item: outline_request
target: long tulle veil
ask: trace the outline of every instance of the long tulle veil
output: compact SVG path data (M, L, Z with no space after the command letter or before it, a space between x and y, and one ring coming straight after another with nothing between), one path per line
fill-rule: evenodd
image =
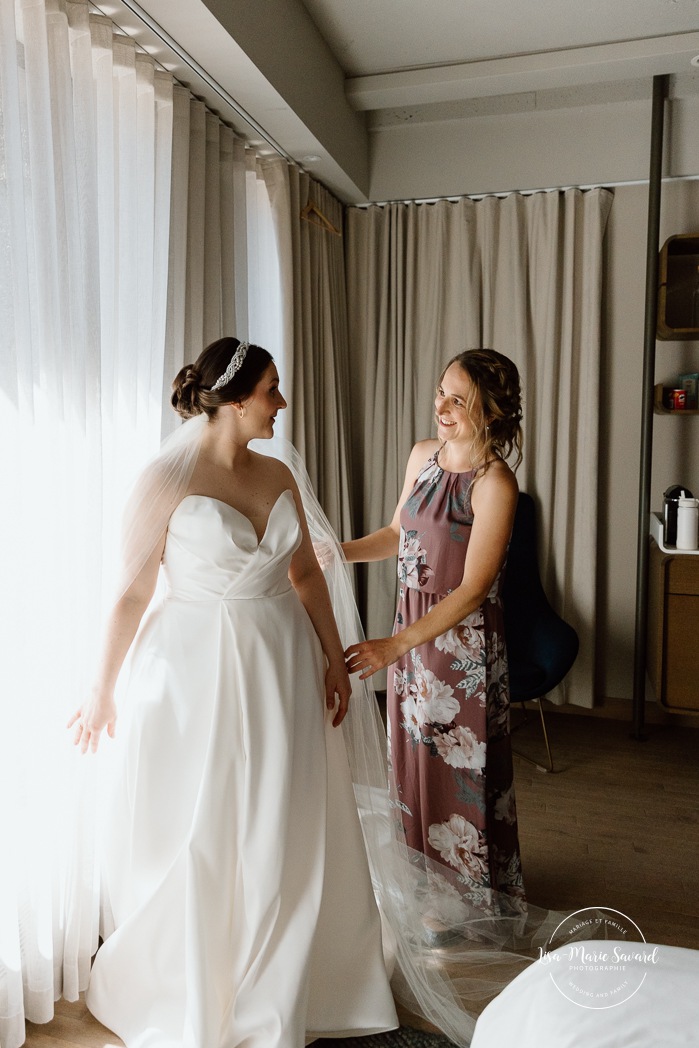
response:
M458 1046L469 1046L477 1015L485 1004L544 949L561 915L529 906L516 908L509 898L467 883L460 874L409 849L404 842L387 764L385 730L370 680L360 681L355 674L349 712L342 726L377 901L382 917L386 949L394 958L393 990L400 1003L441 1030ZM122 594L141 569L166 528L172 512L184 496L195 466L208 419L202 414L181 425L139 477L126 506L123 535L122 570L117 592ZM289 442L277 437L270 441L253 441L252 449L280 459L292 470L300 491L312 539L334 551L324 574L344 647L364 637L348 572L338 541L314 493L301 457ZM447 932L440 938L429 933L436 925Z

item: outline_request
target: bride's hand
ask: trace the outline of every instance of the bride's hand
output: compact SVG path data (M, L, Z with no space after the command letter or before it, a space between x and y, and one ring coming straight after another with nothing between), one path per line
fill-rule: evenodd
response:
M351 691L351 685L345 664L341 661L336 664L330 664L326 671L325 680L326 704L329 710L333 710L337 704L337 708L332 723L334 727L339 726L347 713Z
M117 715L113 695L103 695L94 689L89 698L75 713L66 725L68 729L76 725L73 741L74 745L79 746L83 754L90 748L95 753L99 744L101 733L106 726L109 737L114 738Z

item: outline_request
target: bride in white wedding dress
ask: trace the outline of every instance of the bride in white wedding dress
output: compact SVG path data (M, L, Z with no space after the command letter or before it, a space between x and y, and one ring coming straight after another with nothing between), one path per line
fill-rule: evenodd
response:
M249 449L251 439L272 437L276 413L285 407L274 362L265 350L225 337L207 348L193 366L182 369L174 382L173 404L185 418L206 413L191 453L157 459L137 487L126 532L124 586L109 621L96 684L72 721L81 750L96 750L103 730L115 736L117 679L129 653L117 737L119 775L105 822L103 857L104 943L96 955L86 999L91 1012L133 1048L297 1048L315 1037L366 1034L398 1026L383 956L381 931L340 723L346 714L350 684L326 586L316 559L295 478L285 464ZM152 601L161 572L165 592Z

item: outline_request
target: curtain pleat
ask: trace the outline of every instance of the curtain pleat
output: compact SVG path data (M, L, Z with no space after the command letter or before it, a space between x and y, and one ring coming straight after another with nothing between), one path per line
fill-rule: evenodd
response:
M219 219L221 234L220 284L219 282L221 329L224 333L237 331L236 300L235 294L236 282L235 239L235 202L237 195L235 185L235 169L244 155L244 144L228 126L221 125L218 163L220 171ZM246 272L246 261L244 256L238 267L238 271Z
M185 358L192 358L193 347L206 345L206 330L204 311L205 257L205 214L206 192L209 183L206 178L206 108L204 104L195 100L190 101L190 130L188 164L188 187L198 186L198 193L188 192L187 233L186 319L185 328Z
M488 346L510 355L520 370L524 394L525 455L519 474L520 487L535 496L539 514L541 576L558 612L578 630L581 654L555 699L590 707L594 701L594 629L596 598L598 404L603 235L613 195L606 190L570 191L421 204L399 204L347 210L347 282L354 500L353 535L365 534L382 526L392 517L410 450L416 440L434 434L433 401L436 378L448 359L465 348ZM390 631L395 607L396 578L393 561L368 566L361 587L364 618L370 635L385 635Z
M166 327L162 384L162 400L166 403L170 396L172 380L184 363L184 350L187 334L187 269L188 263L187 240L189 197L189 170L191 99L189 91L176 83L173 88L173 133L171 163L171 187L168 248L168 277L166 307ZM163 421L163 437L173 431L177 423L175 416L165 413Z
M282 364L281 387L289 406L281 415L281 433L287 439L291 440L294 422L296 395L294 385L294 370L291 364L294 354L294 308L293 285L294 279L290 182L285 161L278 158L265 158L260 165L261 175L264 181L269 210L270 228L268 234L274 238L278 261L277 280L279 328L277 334L277 343Z

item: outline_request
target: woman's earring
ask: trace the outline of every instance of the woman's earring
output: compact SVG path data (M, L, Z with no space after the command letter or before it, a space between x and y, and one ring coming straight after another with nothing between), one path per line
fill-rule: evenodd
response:
M245 416L246 410L244 407L239 409L239 416L241 419Z

